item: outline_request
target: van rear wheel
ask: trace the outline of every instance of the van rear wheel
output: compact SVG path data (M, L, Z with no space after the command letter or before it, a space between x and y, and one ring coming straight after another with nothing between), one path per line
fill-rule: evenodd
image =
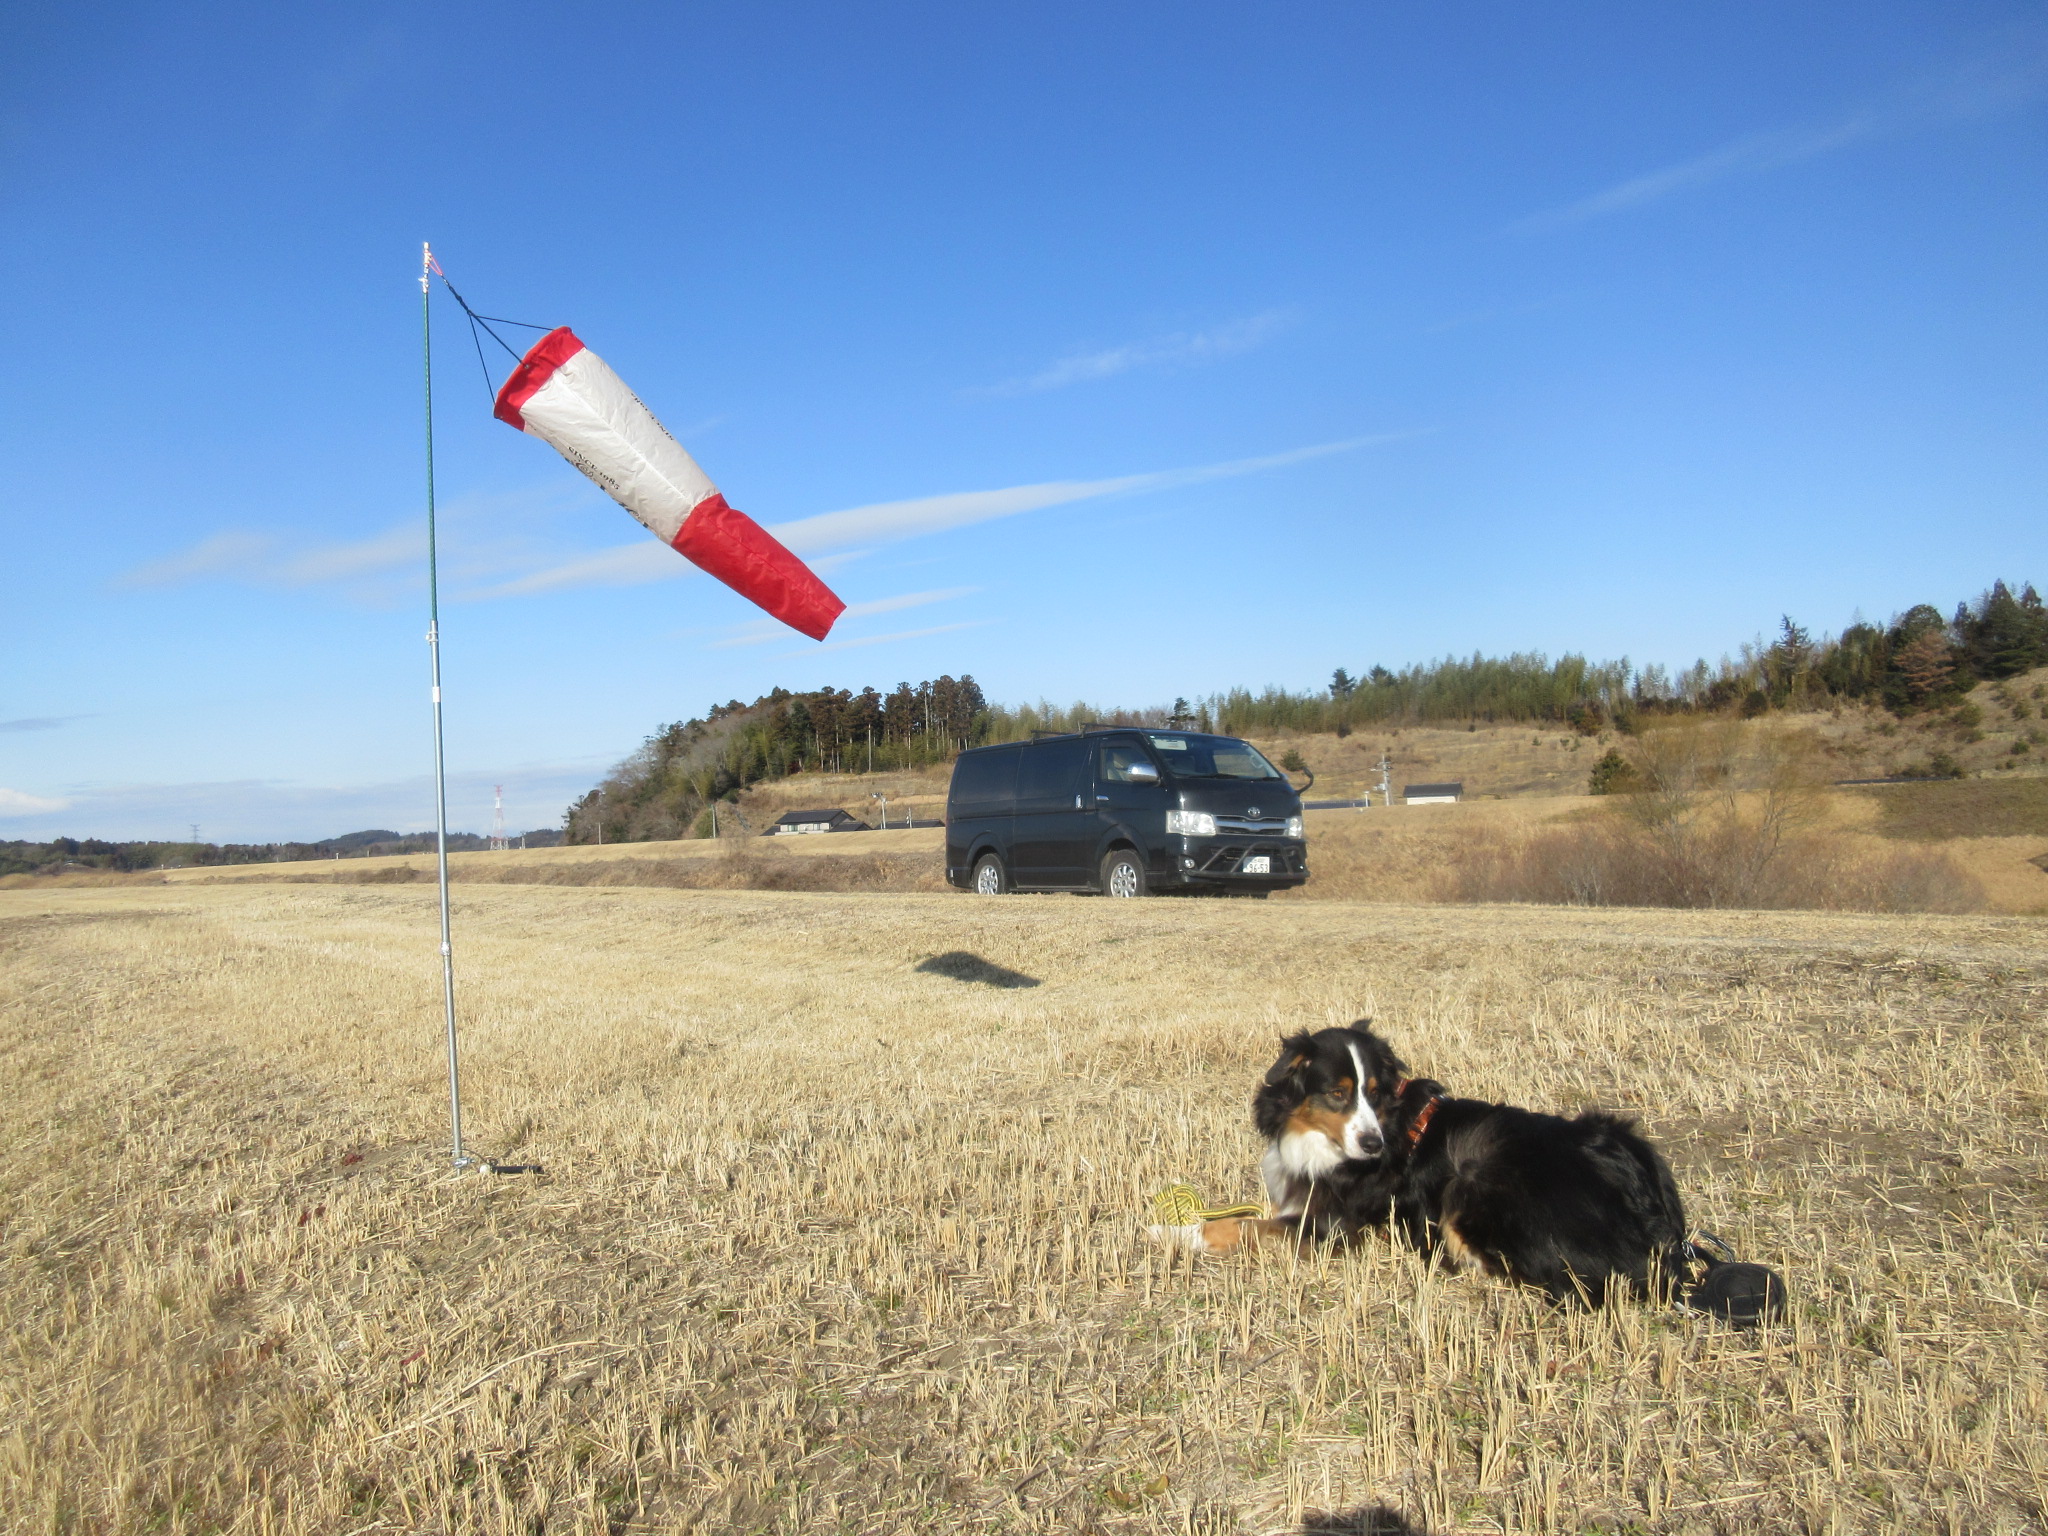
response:
M1147 885L1143 865L1135 853L1127 849L1118 849L1106 856L1101 869L1101 886L1104 894L1112 897L1129 898L1141 897L1147 894Z
M1009 893L1010 885L1000 858L992 853L984 853L974 865L971 887L974 894L982 896L995 896Z

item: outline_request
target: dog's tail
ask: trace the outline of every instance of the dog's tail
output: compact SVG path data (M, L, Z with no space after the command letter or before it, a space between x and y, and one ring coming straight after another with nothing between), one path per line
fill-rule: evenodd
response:
M1683 1310L1716 1317L1738 1328L1750 1328L1783 1320L1787 1294L1782 1277L1764 1265L1739 1261L1732 1246L1714 1234L1700 1231L1692 1233L1682 1246L1683 1274L1697 1274L1697 1278L1683 1288Z

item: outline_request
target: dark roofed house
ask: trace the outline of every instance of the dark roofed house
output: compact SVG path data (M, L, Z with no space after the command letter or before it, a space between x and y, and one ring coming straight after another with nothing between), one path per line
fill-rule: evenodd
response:
M857 819L841 808L788 811L761 835L766 836L816 834L873 830L868 824Z
M1427 804L1458 803L1462 797L1463 786L1461 782L1451 783L1413 784L1402 787L1404 804Z

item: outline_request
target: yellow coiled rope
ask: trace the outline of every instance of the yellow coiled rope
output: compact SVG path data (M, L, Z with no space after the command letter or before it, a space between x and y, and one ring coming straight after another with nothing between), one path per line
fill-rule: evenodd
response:
M1264 1216L1265 1206L1256 1203L1217 1208L1205 1207L1202 1193L1190 1184L1180 1183L1168 1186L1154 1197L1154 1206L1160 1224L1166 1226L1189 1226L1203 1221Z

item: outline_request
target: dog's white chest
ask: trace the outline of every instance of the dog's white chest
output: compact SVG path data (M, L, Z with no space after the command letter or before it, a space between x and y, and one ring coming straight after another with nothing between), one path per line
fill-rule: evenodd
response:
M1289 1131L1276 1142L1269 1153L1280 1171L1296 1179L1311 1180L1321 1178L1339 1167L1346 1160L1343 1150L1321 1131Z

